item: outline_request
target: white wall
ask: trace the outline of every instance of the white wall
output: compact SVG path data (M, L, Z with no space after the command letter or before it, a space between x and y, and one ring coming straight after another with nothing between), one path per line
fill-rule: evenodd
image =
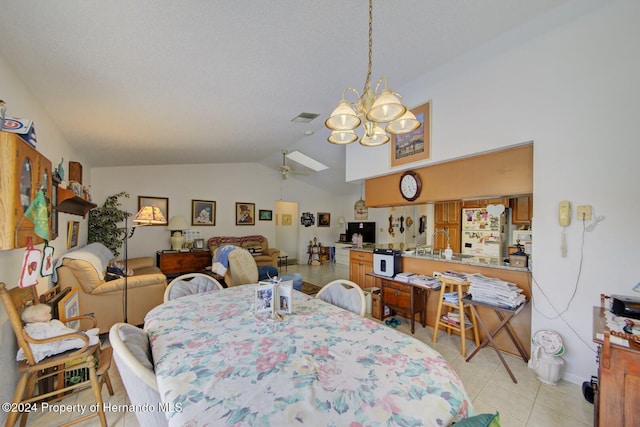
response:
M432 163L528 141L534 140L533 311L532 332L545 328L555 329L562 335L566 348L566 379L578 383L596 373L596 347L592 340L592 306L599 305L599 294L633 294L631 287L640 281L640 266L637 261L640 232L630 215L640 210L640 200L637 196L640 179L639 107L640 87L637 82L640 71L639 39L640 1L587 2L575 2L547 17L546 26L558 25L547 32L507 49L506 40L518 40L533 33L524 31L513 33L484 48L481 62L469 60L480 56L476 53L405 88L398 88L412 106L432 99ZM389 173L389 147L370 149L352 145L347 148L347 180ZM572 224L567 228L568 256L560 256L561 228L557 221L557 203L566 199L572 203ZM607 217L591 232L583 232L583 223L576 220L575 207L581 204L592 205L596 214ZM584 15L565 23L568 8L592 7L596 3L602 3L601 7L584 11Z
M122 200L122 208L134 213L138 210L138 196L169 198L169 217L182 214L190 223L192 199L216 201L216 226L200 226L192 228L200 231L203 238L207 239L213 236L239 236L255 234L262 234L269 240L270 246L276 247L275 214L273 222L256 220L254 226L235 226L235 202L255 203L256 215L259 209L275 210L275 202L281 199L299 202L299 212L330 212L332 216L331 227L300 227L298 254L289 256L306 263L306 243L315 237L325 244L338 240L340 229L336 221L337 217L344 214L344 208L359 196L336 197L330 193L291 178L283 182L281 191L281 176L279 172L258 164L237 164L175 165L93 168L91 172L94 203L101 205L108 196L124 191L130 193L130 198ZM170 232L162 225L138 228L128 244L128 256L155 256L156 251L170 248L169 240ZM293 218L293 227L299 227L299 218Z

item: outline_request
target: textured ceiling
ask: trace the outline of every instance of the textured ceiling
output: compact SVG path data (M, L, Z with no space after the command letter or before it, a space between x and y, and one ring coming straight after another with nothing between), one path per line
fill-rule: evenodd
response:
M354 191L353 184L344 186L345 147L329 145L323 123L340 98L345 86L363 87L367 64L367 1L332 0L314 1L293 0L259 1L78 0L3 0L0 15L0 52L15 69L65 137L92 166L259 162L277 171L283 149L297 149L330 166L327 171L295 177L333 190L338 194ZM386 75L392 88L400 87L512 29L525 24L567 0L377 0L374 5L374 43L372 79ZM294 123L290 120L302 112L321 114L312 123ZM316 132L311 137L303 134L308 130ZM304 168L289 161L293 168Z

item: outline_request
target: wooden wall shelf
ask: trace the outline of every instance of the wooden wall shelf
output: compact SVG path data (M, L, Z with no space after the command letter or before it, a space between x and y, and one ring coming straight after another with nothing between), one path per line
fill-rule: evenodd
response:
M59 212L62 212L86 217L86 214L92 209L96 208L97 205L78 196L71 190L65 189L58 187L57 191L58 197L58 203L57 207Z

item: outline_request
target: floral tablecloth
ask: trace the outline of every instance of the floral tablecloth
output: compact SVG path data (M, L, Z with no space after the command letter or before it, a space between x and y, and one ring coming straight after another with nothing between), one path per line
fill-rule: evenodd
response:
M293 298L293 313L278 320L253 314L255 285L245 285L208 293L180 298L158 306L147 314L144 328L149 332L159 390L171 426L288 426L292 425L343 426L446 426L472 413L471 404L460 379L440 354L422 342L381 324L295 291Z

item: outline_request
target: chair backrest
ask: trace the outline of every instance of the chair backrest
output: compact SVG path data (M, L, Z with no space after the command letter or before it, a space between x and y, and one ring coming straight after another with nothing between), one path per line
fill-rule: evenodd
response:
M38 299L35 292L35 287L25 288L21 288L17 287L7 290L4 283L0 283L0 298L7 314L17 340L18 346L23 350L28 364L32 366L36 364L31 348L23 336L24 325L21 319L22 312L25 306L37 303Z
M149 405L157 409L161 401L156 380L148 335L144 330L125 323L115 323L109 331L109 341L113 349L113 355L122 380L132 405ZM162 411L154 411L136 411L136 417L141 425L152 425L156 426L169 425Z
M355 283L351 281L343 279L339 279L331 282L322 287L316 295L317 298L357 314L364 317L366 309L366 301L364 293L360 287Z
M246 249L239 248L230 252L228 256L228 269L225 275L225 281L228 286L234 286L253 283L258 283L258 268L254 258Z
M223 289L223 287L215 278L203 273L189 273L177 277L170 282L164 292L164 302L185 296Z

